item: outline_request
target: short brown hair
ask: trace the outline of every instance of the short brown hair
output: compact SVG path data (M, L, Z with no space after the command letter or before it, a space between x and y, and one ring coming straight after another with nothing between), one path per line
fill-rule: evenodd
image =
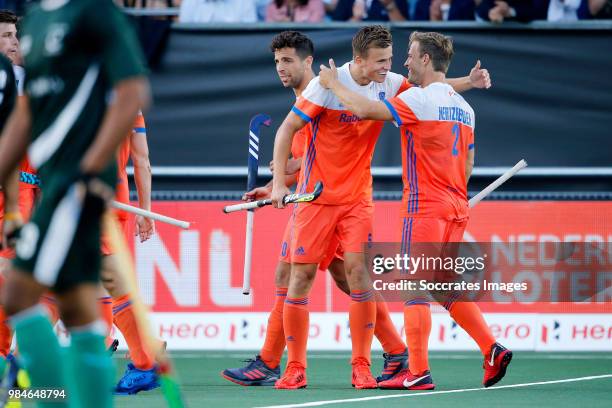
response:
M16 15L12 12L8 10L0 10L0 23L5 23L17 25L18 19Z
M357 32L352 40L353 55L357 56L366 57L369 48L387 48L392 45L392 36L390 31L382 25L373 25L364 27Z
M454 53L452 39L449 37L436 32L418 32L416 31L411 34L409 42L409 46L415 41L419 42L420 57L428 53L433 65L434 71L447 73L452 57Z
M270 45L270 48L273 53L280 49L287 48L293 48L299 57L303 60L308 57L314 55L314 46L312 42L308 37L301 33L296 31L283 31L274 37Z

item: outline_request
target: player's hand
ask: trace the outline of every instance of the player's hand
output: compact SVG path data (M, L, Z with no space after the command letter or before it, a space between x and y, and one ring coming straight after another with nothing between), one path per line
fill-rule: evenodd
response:
M329 63L330 67L329 68L322 64L320 66L319 81L321 86L327 89L331 88L336 80L338 76L336 67L333 59L329 59Z
M250 202L251 201L255 201L270 198L272 190L271 187L266 186L262 187L258 187L252 190L247 192L242 196L242 200Z
M3 223L1 244L0 247L3 248L15 248L16 242L18 237L19 231L23 225L23 220L20 213L5 213Z
M284 197L288 194L290 194L290 190L285 186L284 185L280 186L273 186L272 192L271 195L272 205L276 208L282 209L285 206L283 201Z
M475 65L470 72L469 76L470 84L475 88L481 88L487 89L491 87L491 81L489 73L487 69L481 68L481 63L479 59Z
M135 218L135 236L139 236L141 243L146 241L151 238L151 236L155 234L155 223L152 219L138 215Z
M299 158L295 159L289 159L285 170L285 174L288 175L292 175L300 171L301 166L302 162L302 158Z

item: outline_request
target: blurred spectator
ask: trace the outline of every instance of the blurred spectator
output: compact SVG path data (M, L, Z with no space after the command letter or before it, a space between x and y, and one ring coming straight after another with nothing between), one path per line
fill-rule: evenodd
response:
M312 23L321 22L325 16L325 8L322 0L273 0L267 5L265 22L297 22L302 23L307 22Z
M483 20L498 23L506 21L510 21L529 22L535 20L543 20L547 19L548 0L509 0L505 1L497 0L482 0L476 7L477 16Z
M424 21L475 20L475 4L474 0L417 0L413 18L415 20Z
M589 9L592 16L596 19L612 19L612 0L589 0Z
M257 18L255 0L182 0L179 17L179 22L198 23L216 22L223 23L247 23L256 22Z
M341 21L404 21L409 19L408 0L331 0L328 6L332 20Z
M590 19L591 17L588 0L550 0L548 8L547 19L549 21L575 21L579 19Z
M179 7L182 0L115 0L116 4L121 7L132 8L155 8L159 9L168 8Z

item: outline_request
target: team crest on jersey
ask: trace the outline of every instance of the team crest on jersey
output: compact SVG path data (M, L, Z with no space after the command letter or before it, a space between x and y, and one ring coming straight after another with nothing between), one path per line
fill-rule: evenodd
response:
M380 91L378 97L379 95L379 100L383 101L384 99L385 101L385 97L386 95L384 91Z
M54 56L58 54L62 51L63 47L64 38L68 30L68 25L63 23L51 24L45 38L45 48L46 54L50 56Z

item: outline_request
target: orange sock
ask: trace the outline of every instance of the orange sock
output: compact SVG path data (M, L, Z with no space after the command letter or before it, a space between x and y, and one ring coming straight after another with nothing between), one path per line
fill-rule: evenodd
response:
M127 343L131 358L135 367L141 370L149 370L154 367L155 362L153 354L149 349L145 343L144 345L145 340L140 331L133 309L129 295L124 295L117 298L113 299L113 303L112 311L114 323L123 335Z
M306 353L309 330L309 321L308 298L293 298L287 297L285 301L283 312L283 321L284 331L288 352L288 358L287 363L295 362L299 363L306 369L307 363Z
M105 296L98 298L98 302L100 314L101 319L104 321L107 326L106 339L106 345L109 346L112 341L110 335L112 328L113 322L112 299L110 296Z
M0 307L0 355L5 358L9 354L12 342L12 332L11 328L7 325L7 317L2 307Z
M285 346L285 337L283 329L283 312L284 304L287 294L287 288L277 288L276 291L275 302L272 310L269 316L266 331L265 341L260 353L261 358L268 367L272 368L276 368L280 363Z
M449 311L450 315L456 323L460 326L473 338L480 348L483 355L487 355L489 352L491 347L496 341L479 308L474 302L457 301L445 306Z
M52 296L47 294L41 296L40 301L48 311L51 322L53 326L56 324L59 319L59 310L57 304L57 300Z
M388 308L384 300L380 299L377 299L376 306L376 321L374 335L380 342L385 353L392 354L400 354L404 352L406 348L406 344L402 340L390 317Z
M376 302L374 301L372 289L367 291L351 291L351 302L349 310L349 319L352 347L352 363L358 358L365 358L370 364L371 360L371 347L376 321Z
M419 375L424 371L429 370L428 357L428 342L432 324L429 304L426 300L420 299L415 299L406 303L404 310L404 321L409 358L409 366L410 372L414 375Z

